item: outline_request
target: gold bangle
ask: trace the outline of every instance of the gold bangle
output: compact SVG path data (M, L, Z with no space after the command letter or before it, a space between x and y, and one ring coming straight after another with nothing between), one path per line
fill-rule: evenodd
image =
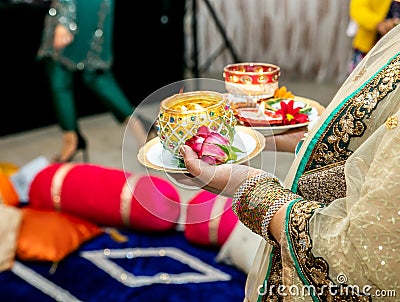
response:
M301 197L293 193L288 190L288 194L284 197L277 200L270 205L262 223L262 236L269 244L273 245L277 245L277 243L269 231L269 226L271 221L273 217L283 205L287 203L297 199L301 199Z
M232 200L232 206L234 210L235 212L235 210L239 204L239 202L246 193L252 189L255 185L259 184L259 182L266 179L275 178L273 174L266 172L265 173L259 174L258 175L249 177L246 181L241 184L238 189L235 193Z

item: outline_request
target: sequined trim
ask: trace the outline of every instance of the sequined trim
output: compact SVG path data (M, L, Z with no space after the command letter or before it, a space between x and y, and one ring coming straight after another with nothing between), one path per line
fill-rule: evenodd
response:
M37 272L33 269L25 265L18 261L15 261L14 265L12 266L11 271L17 276L28 284L36 288L44 294L54 299L54 301L71 302L83 302L80 300L69 292L69 291L57 285L50 280L49 275L47 277L44 275Z
M397 127L398 125L398 120L397 116L392 116L390 117L386 120L385 125L388 130L391 130Z
M230 275L206 263L182 250L172 247L152 247L140 248L130 247L125 249L111 249L84 251L80 253L82 257L91 262L100 269L125 286L133 288L137 288L154 284L181 284L226 281L233 279ZM184 264L188 266L191 270L179 274L160 271L153 275L136 275L132 272L121 267L117 263L114 259L125 259L125 261L136 261L137 258L142 258L145 257L155 259L155 257L163 258L167 257Z
M238 200L250 189L254 186L260 181L266 178L270 178L275 176L274 175L270 173L264 173L254 176L250 177L242 184L240 186L233 196L233 204L235 205Z
M240 221L254 232L262 236L272 245L276 245L276 243L269 234L268 230L269 226L269 223L274 215L284 203L301 198L299 195L294 194L289 190L284 188L277 178L267 175L258 177L256 182L253 177L243 184L239 189L240 194L236 195L236 193L232 203L232 208L235 214L239 217ZM249 181L250 185L245 184Z
M298 181L298 192L304 199L318 201L327 204L331 203L333 200L345 197L346 193L346 183L344 171L345 162L343 161L309 171L301 176Z
M350 295L354 292L344 290L332 291L333 288L346 287L343 284L337 285L329 278L329 264L321 257L315 257L312 253L312 241L309 234L309 220L316 209L323 207L323 205L316 202L303 200L292 204L288 211L288 222L286 226L286 232L290 250L296 266L298 274L304 284L310 286L312 298L316 301L371 301L369 296L354 295Z
M98 20L97 27L93 33L90 43L90 48L88 51L86 58L79 62L76 62L62 53L62 51L54 49L53 45L54 31L55 27L60 23L67 27L74 36L80 31L76 22L77 16L75 1L66 1L54 0L45 19L44 33L42 39L42 44L38 51L38 58L50 57L54 60L59 62L70 70L74 71L79 70L87 69L92 71L97 70L107 70L111 68L113 58L106 60L100 57L104 49L104 24L105 20L110 13L112 9L110 0L103 0L98 11Z
M336 114L317 142L306 166L306 171L312 169L336 162L345 160L351 155L353 151L348 149L351 138L361 136L364 132L366 128L365 120L369 119L379 102L391 92L395 89L396 85L400 80L400 57L396 57L365 86L346 103Z
M314 142L309 144L306 152L300 164L294 180L292 184L292 191L297 192L297 181L304 172L333 163L345 160L351 155L353 151L348 149L351 139L362 135L367 127L365 121L369 119L379 102L395 89L396 85L400 80L400 58L398 54L389 60L387 65L371 79L352 95L346 98L340 106L336 109L314 137Z
M131 247L124 249L111 249L82 251L79 255L83 258L89 261L103 274L113 279L108 282L116 282L117 285L140 289L142 287L148 288L150 285L162 284L176 288L176 284L189 284L217 282L221 283L232 279L231 275L209 264L182 250L171 247L152 247L140 248ZM46 295L54 299L52 301L75 302L82 302L78 298L74 296L67 290L56 285L49 274L40 274L18 261L16 261L10 270L17 276ZM184 264L190 268L187 272L177 273L171 273L160 271L153 275L136 275L130 270L118 265L119 261L115 261L115 259L121 259L127 263L133 262L132 267L136 266L135 262L138 258L151 259L156 259L155 257L167 259Z
M93 35L91 42L91 46L87 56L87 62L89 66L96 66L100 69L105 69L110 67L106 65L110 64L109 63L104 66L99 65L99 63L105 64L100 55L103 51L104 37L104 30L103 25L107 16L110 12L111 8L110 0L105 0L101 3L98 15L98 21L97 28Z
M259 290L259 294L258 302L276 301L283 301L284 296L277 291L282 288L282 260L279 247L273 247L271 252L270 263L269 271L268 269L266 280L263 285Z
M130 218L132 203L133 193L137 183L142 176L138 174L135 174L130 176L125 183L121 191L120 198L120 211L121 219L124 225L128 227L130 226Z
M57 211L61 211L61 200L62 186L65 178L70 171L74 166L75 165L71 163L67 163L62 165L57 169L57 170L53 176L50 189L51 191L51 196L54 208Z
M272 236L269 231L269 225L273 217L278 210L285 204L300 199L299 195L294 194L290 192L291 193L289 193L283 197L275 201L270 205L262 223L262 237L266 239L271 245L277 245L277 244Z

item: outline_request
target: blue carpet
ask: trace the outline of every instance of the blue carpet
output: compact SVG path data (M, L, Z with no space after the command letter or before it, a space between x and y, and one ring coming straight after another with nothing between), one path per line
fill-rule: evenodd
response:
M83 301L88 302L110 301L114 302L143 301L149 302L156 301L168 301L172 302L185 301L205 301L210 302L219 301L242 302L244 297L245 274L228 265L216 263L215 258L218 252L216 249L196 246L187 241L182 232L177 231L161 234L149 234L120 231L128 237L129 241L125 243L117 243L107 235L102 235L82 245L80 249L71 254L58 264L55 272L51 273L52 263L42 262L25 262L17 260L12 270L0 273L0 301L11 302Z

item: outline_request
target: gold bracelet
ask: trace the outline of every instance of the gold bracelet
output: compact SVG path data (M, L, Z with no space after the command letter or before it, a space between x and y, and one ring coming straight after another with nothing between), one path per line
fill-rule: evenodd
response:
M273 175L269 173L266 173L251 177L244 182L239 188L232 199L232 208L234 212L239 218L243 224L256 233L260 234L270 245L277 245L276 241L274 240L269 231L269 225L273 217L280 208L286 203L301 198L299 195L292 193L289 189L285 189L277 178Z
M268 243L272 245L277 245L277 243L269 231L269 226L271 221L273 217L280 208L285 204L292 201L297 199L301 199L301 197L300 196L295 194L288 190L288 194L285 196L277 200L271 204L270 205L262 223L262 237L267 240Z
M236 210L240 203L241 198L242 199L243 195L247 194L255 185L259 184L259 182L266 179L275 178L273 174L266 172L265 173L259 174L255 176L249 177L245 182L240 185L238 189L235 193L232 200L232 207L235 213L236 213L235 209Z

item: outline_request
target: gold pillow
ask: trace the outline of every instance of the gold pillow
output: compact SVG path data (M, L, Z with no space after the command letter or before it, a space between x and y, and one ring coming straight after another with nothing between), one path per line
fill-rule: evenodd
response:
M79 248L82 243L91 239L99 235L103 232L102 228L97 225L82 219L63 213L47 210L28 208L21 208L23 215L17 246L16 256L21 260L46 261L51 261L55 262L63 259L69 254Z
M1 240L0 247L0 272L11 268L14 262L16 250L19 231L22 219L22 215L21 211L17 208L1 204L0 205L0 236Z

